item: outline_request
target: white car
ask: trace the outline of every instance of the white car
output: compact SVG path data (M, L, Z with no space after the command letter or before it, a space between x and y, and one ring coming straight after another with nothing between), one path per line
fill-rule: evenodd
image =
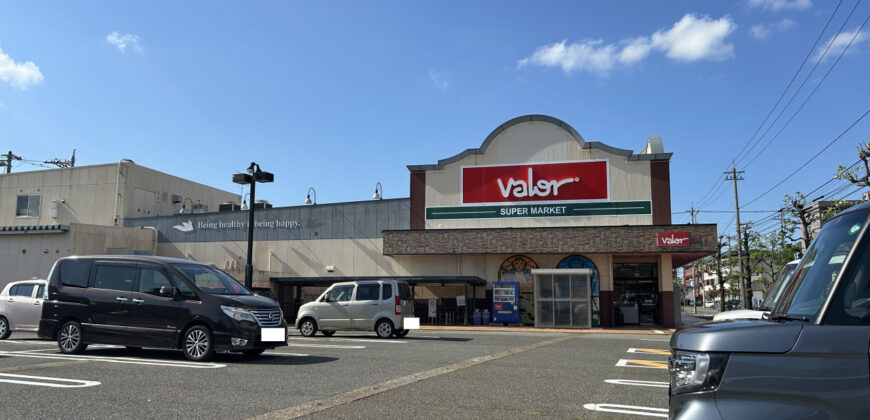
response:
M777 279L769 288L767 295L760 305L758 310L743 309L720 312L713 317L713 321L718 321L742 319L762 319L763 314L771 310L783 293L786 287L790 282L792 275L800 260L795 260L786 264L778 274Z
M14 331L24 331L37 332L42 311L43 295L47 280L37 279L12 282L6 285L0 293L0 340L5 339Z
M415 318L416 326L409 325L408 318L412 318L414 309L409 285L403 281L384 279L384 280L335 283L316 300L300 306L295 325L303 336L311 337L319 330L326 336L331 336L338 330L375 331L380 338L404 337L411 328L419 328L419 320Z

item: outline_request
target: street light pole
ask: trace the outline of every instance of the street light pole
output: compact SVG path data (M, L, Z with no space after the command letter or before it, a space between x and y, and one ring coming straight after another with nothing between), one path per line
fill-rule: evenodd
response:
M247 260L245 268L245 287L250 290L252 286L253 267L252 266L253 244L255 200L255 194L256 180L252 180L250 184L250 196L251 204L249 207L249 217L247 241Z
M246 169L248 173L239 173L233 175L233 182L242 185L250 184L250 198L248 230L247 245L247 262L245 268L245 287L250 290L252 287L253 268L252 264L253 256L253 235L254 231L255 191L256 183L261 182L265 183L274 181L274 175L268 172L262 171L257 163L251 162L250 166Z

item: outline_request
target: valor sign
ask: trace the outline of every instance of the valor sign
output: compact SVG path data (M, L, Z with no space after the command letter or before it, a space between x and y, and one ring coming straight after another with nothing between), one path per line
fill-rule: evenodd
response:
M553 163L506 165L468 166L461 168L461 205L542 202L557 202L561 203L593 200L602 201L609 199L608 161L604 160L590 160Z
M663 247L685 247L690 245L690 239L689 232L662 232L658 234L658 246Z

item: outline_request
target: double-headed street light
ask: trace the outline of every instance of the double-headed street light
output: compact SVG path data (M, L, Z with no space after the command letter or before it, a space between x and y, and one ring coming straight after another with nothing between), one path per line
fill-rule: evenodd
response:
M233 182L242 185L250 185L250 199L248 231L247 246L247 261L245 269L245 287L252 290L252 285L253 269L252 265L253 243L255 200L255 187L257 182L264 183L274 182L274 175L269 172L262 171L257 163L252 162L247 169L247 173L241 173L233 174Z

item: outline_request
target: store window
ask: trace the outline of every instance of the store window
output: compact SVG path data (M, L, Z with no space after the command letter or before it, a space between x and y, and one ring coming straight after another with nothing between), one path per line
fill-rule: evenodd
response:
M524 325L534 325L535 321L534 317L535 313L534 300L534 283L531 271L533 269L539 268L537 263L529 257L519 255L515 255L505 260L500 266L498 275L500 282L517 282L519 285L519 301L520 323Z
M40 195L18 195L17 200L16 217L31 217L36 218L40 217L41 197Z
M590 279L590 287L592 298L590 302L592 306L592 315L591 326L596 327L600 326L599 295L599 272L597 266L587 257L579 255L574 255L563 258L557 265L556 268L563 269L569 269L588 268L594 271Z

